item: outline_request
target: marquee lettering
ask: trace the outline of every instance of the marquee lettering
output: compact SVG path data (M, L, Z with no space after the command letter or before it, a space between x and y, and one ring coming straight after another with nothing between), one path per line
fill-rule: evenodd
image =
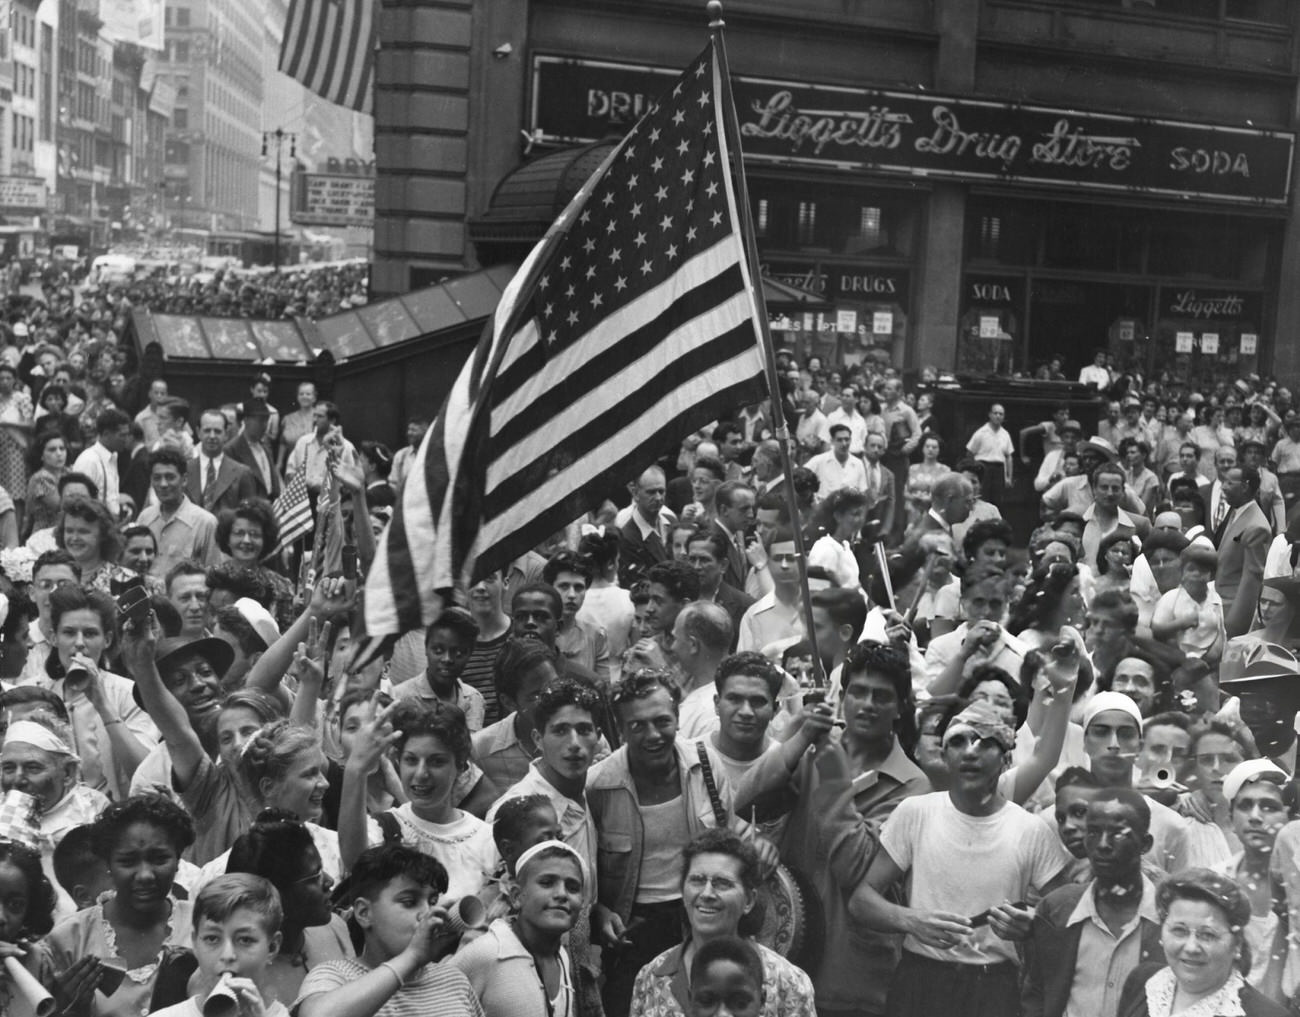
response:
M901 126L912 122L909 116L891 113L889 107L872 106L865 112L823 111L804 113L795 106L792 93L786 89L772 94L765 102L754 100L751 109L758 119L741 124L741 136L789 142L791 152L797 152L807 144L815 154L820 154L830 144L889 150L899 147L902 138Z
M941 155L964 155L969 152L977 157L1001 162L1004 169L1010 167L1019 153L1023 141L1016 135L1001 135L990 132L966 131L961 128L956 113L945 105L936 105L931 113L937 129L930 136L916 139L915 145L916 151Z

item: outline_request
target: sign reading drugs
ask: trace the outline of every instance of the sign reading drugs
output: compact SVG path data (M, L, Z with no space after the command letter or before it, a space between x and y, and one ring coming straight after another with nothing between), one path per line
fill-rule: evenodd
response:
M883 91L739 77L732 86L747 160L870 169L877 172L962 179L997 179L1115 191L1191 195L1245 203L1286 204L1295 136L1289 132L1210 125L895 91ZM570 142L598 139L633 124L672 73L660 68L540 56L533 58L532 126L544 140Z
M367 176L303 172L295 175L294 194L290 216L291 221L302 225L372 226L374 217L375 177Z

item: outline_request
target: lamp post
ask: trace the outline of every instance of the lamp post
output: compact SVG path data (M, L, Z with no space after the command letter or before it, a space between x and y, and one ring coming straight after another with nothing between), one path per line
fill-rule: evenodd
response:
M267 158L269 145L273 143L275 147L275 196L274 259L275 271L279 272L281 265L280 241L281 233L281 209L282 171L281 154L283 146L287 143L291 160L296 159L296 134L279 129L262 133L262 157Z

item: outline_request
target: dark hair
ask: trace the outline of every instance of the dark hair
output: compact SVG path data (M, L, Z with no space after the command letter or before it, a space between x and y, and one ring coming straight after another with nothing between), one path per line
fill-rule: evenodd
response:
M373 466L376 474L383 479L387 479L391 471L393 457L391 451L383 443L371 440L366 440L359 443L358 449L359 453L367 458Z
M1002 685L1011 697L1015 719L1014 726L1017 730L1025 724L1030 704L1030 697L1019 681L1003 669L992 664L984 663L976 666L962 682L958 689L957 694L961 699L969 701L978 685L986 681L993 681Z
M178 856L195 842L195 827L190 815L170 797L160 793L146 793L132 796L122 801L110 803L91 825L91 846L96 856L107 863L126 829L138 823L148 824L164 832Z
M524 674L544 661L556 666L556 657L553 651L536 640L508 638L496 656L493 666L494 687L499 699L517 700Z
M1063 789L1074 786L1083 787L1091 789L1099 789L1101 785L1096 776L1088 769L1077 765L1066 768L1056 779L1055 789L1058 793Z
M263 553L268 554L278 546L279 530L271 504L262 498L252 498L243 501L233 510L223 511L219 518L215 537L218 548L225 554L230 554L230 535L236 521L241 520L259 525L262 533Z
M153 543L156 553L158 545L157 539L153 531L146 526L138 524L125 527L122 531L122 541L124 549L130 541L139 537L147 537Z
M1092 802L1114 802L1124 805L1132 811L1136 818L1136 825L1140 836L1144 836L1149 832L1151 823L1151 810L1145 796L1132 788L1122 787L1102 787Z
M556 580L561 572L570 572L582 577L586 584L590 585L594 577L594 570L592 562L584 556L576 552L565 549L555 552L547 562L543 569L542 576L544 582L553 586Z
M189 559L185 559L178 562L167 571L163 587L170 593L173 582L178 578L189 575L196 575L203 576L206 584L208 570L196 561Z
M236 598L251 598L269 609L274 603L275 596L274 591L258 572L246 565L231 561L225 561L210 567L205 571L206 583L210 591L222 590L230 592ZM172 577L169 572L168 588Z
M1126 590L1104 589L1095 594L1089 612L1105 612L1114 614L1126 630L1131 633L1135 630L1138 620L1138 609Z
M1127 544L1133 553L1133 535L1118 529L1103 537L1098 546L1095 564L1099 575L1109 574L1109 564L1106 556L1112 547L1121 544ZM1131 557L1136 558L1136 552Z
M81 883L86 875L97 870L102 870L102 861L95 853L92 840L93 824L89 823L70 828L53 848L52 862L56 880L71 897L74 887Z
M1179 554L1188 546L1189 540L1181 531L1163 529L1161 530L1153 530L1143 543L1142 548L1142 554L1148 556L1154 551L1164 549Z
M1251 758L1252 753L1235 729L1225 722L1217 719L1212 719L1197 728L1191 733L1189 749L1191 756L1195 755L1202 739L1212 735L1226 738L1231 741L1242 750L1243 759Z
M630 674L626 674L611 690L610 704L616 719L621 722L620 707L627 703L647 698L660 688L667 691L672 702L675 714L681 700L681 691L669 671L641 668Z
M694 858L703 854L725 854L740 861L741 882L747 891L755 891L762 881L757 856L750 844L728 828L707 828L682 848L681 874L683 881Z
M549 721L564 707L573 707L591 714L594 722L599 719L603 702L600 693L594 688L573 678L561 676L544 687L539 694L533 709L533 716L538 731L544 732Z
M1170 876L1157 887L1156 899L1157 911L1162 923L1167 918L1171 905L1179 899L1207 903L1220 911L1242 947L1242 955L1237 964L1248 971L1250 966L1249 951L1244 938L1244 930L1252 917L1252 906L1243 889L1232 879L1205 868L1192 868Z
M828 532L834 533L838 523L836 518L839 514L868 506L868 499L864 493L853 487L843 487L831 492L818 507L822 524Z
M248 873L266 878L283 894L303 877L303 859L308 850L319 853L308 827L289 811L265 808L256 818L248 830L234 841L226 865L226 873Z
M464 712L459 707L437 700L430 703L413 698L399 700L390 718L394 729L399 735L394 747L399 754L411 738L421 736L435 737L444 744L454 757L458 770L464 770L470 758L472 750L470 734Z
M1192 720L1184 711L1171 710L1152 715L1143 721L1143 732L1147 731L1154 727L1163 726L1171 726L1183 731L1190 733L1192 726Z
M188 461L177 448L163 446L150 453L148 459L148 468L151 476L156 467L161 465L174 467L181 477L186 477L188 469Z
M711 440L716 444L720 445L726 442L732 433L739 434L743 437L743 430L735 421L725 420L715 426L711 434Z
M811 598L812 606L827 612L832 622L837 628L847 625L852 629L850 641L855 644L860 637L865 626L868 613L867 603L857 591L835 587L813 591Z
M909 757L913 756L919 736L918 732L909 658L906 649L898 645L871 640L854 644L849 650L842 665L841 688L846 690L854 675L872 673L887 679L893 687L898 703L899 715L895 725L895 734L901 747Z
M504 799L498 806L492 828L494 841L500 853L504 854L503 845L507 842L519 842L523 835L525 823L536 810L544 806L554 808L551 800L545 794L538 793Z
M81 578L81 571L80 567L68 552L60 548L55 548L41 554L34 562L32 568L33 581L39 573L47 567L64 566L72 570L79 582Z
M64 536L63 532L65 520L70 517L98 525L101 531L99 541L98 554L103 562L116 562L120 548L118 529L106 505L99 501L76 497L71 497L64 502L54 529L54 534L58 547L63 548Z
M986 473L985 468L983 463L970 457L959 459L954 467L953 472L959 474L969 474L975 477L980 483L982 489Z
M37 704L53 713L61 721L66 724L70 719L67 706L63 699L49 688L33 685L21 685L0 692L0 710L11 710L18 706Z
M711 554L716 561L725 565L728 559L730 544L720 531L713 529L706 529L699 526L692 530L685 543L688 550L691 544L698 543L707 543Z
M715 495L715 506L730 508L734 506L736 496L742 493L747 493L753 498L754 492L752 488L742 481L726 481L719 486Z
M985 583L992 582L998 585L1000 593L1005 594L1007 576L1004 571L988 563L976 563L967 568L962 575L961 584L961 593L964 597L968 592Z
M815 472L804 466L795 467L792 476L793 486L796 494L806 497L816 494L820 487L820 480Z
M1255 467L1238 465L1234 467L1240 471L1243 481L1253 497L1259 493L1261 481L1261 476L1259 470Z
M222 630L235 638L241 652L248 656L268 649L266 642L238 608L231 604L222 607L216 612L215 622Z
M647 572L646 576L648 583L661 585L676 602L683 603L698 599L700 594L699 579L693 568L684 561L668 560L654 564Z
M547 582L530 582L513 591L511 598L511 614L521 598L526 595L537 594L546 596L550 603L555 618L557 622L563 617L563 602L557 590Z
M1058 562L1051 562L1037 567L1009 614L1007 630L1015 636L1028 629L1045 629L1054 624L1067 590L1079 578L1076 566Z
M16 842L0 841L0 864L10 863L22 873L27 885L27 908L21 935L33 937L45 936L52 929L54 922L53 917L56 901L55 890L43 871L41 857L36 850Z
M450 631L472 648L479 635L478 624L467 610L458 606L452 605L443 609L436 619L428 626L425 636L426 646L434 630Z
M124 412L113 407L109 407L100 414L96 423L96 433L101 436L109 432L114 431L124 426L130 426L131 418Z
M58 440L64 442L66 451L68 443L66 436L58 428L39 429L32 442L28 454L28 466L30 472L35 472L43 467L43 455L47 446L51 441Z
M1014 544L1013 530L1002 518L981 520L971 525L964 537L962 544L962 553L969 562L975 560L976 553L983 544L995 540L1000 541L1009 547Z
M333 715L341 725L350 710L356 706L374 701L377 708L385 707L393 703L393 697L388 694L366 688L351 688L344 692L338 703Z
M763 962L755 946L745 939L738 936L728 936L712 940L702 945L696 953L690 968L690 981L692 988L703 978L710 965L719 962L730 962L741 968L761 993L765 987Z
M106 638L111 641L114 635L117 617L117 607L112 597L95 589L79 586L66 586L53 590L50 596L50 615L52 628L57 626L62 616L71 611L84 610L92 611L99 616Z
M721 460L715 457L705 455L695 457L691 472L697 469L702 469L712 474L719 482L726 481L726 469Z
M579 543L578 553L591 561L595 573L604 573L615 563L619 554L619 538L617 532L610 528L603 533L590 533L582 537Z
M359 856L350 873L349 888L353 900L363 897L368 898L379 893L396 878L406 876L420 886L433 888L440 896L447 891L449 884L448 875L442 864L434 857L401 843L392 843L367 849Z
M742 651L723 658L719 664L714 679L715 689L719 695L724 693L727 680L735 675L763 679L773 704L778 700L784 679L780 670L759 651Z

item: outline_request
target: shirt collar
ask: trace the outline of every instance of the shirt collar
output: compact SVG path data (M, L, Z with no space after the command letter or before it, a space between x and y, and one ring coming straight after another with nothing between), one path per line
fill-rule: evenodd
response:
M634 504L632 508L631 518L637 527L643 540L647 538L652 533L657 531L656 524L646 520L641 513L639 507Z
M1071 926L1089 920L1103 924L1096 906L1095 894L1097 882L1094 878L1086 887L1078 902L1067 920L1066 925ZM1155 898L1156 894L1154 885L1146 876L1141 875L1142 894L1135 920L1145 919L1158 925L1159 921Z

